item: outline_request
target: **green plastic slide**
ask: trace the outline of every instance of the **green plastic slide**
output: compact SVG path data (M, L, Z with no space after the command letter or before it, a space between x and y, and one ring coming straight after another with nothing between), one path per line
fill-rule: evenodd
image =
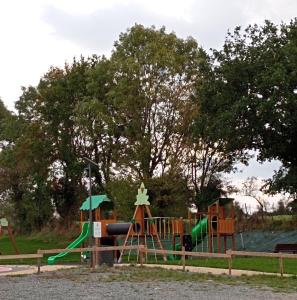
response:
M84 240L88 238L90 233L90 229L89 222L85 222L83 225L81 234L70 244L68 245L66 249L73 249L80 245ZM53 265L57 259L61 258L65 256L70 252L66 251L53 256L50 256L48 259L48 263L49 265Z
M203 240L207 233L208 223L208 218L206 217L202 219L192 228L191 234L192 240L192 246L193 246L191 250L198 244ZM182 250L182 248L181 244L176 244L174 250L178 251ZM168 255L168 259L170 260L174 260L174 256L172 255Z
M192 242L193 246L200 243L204 238L206 236L208 228L208 218L206 217L202 219L201 219L195 227L193 228L191 233L192 237Z

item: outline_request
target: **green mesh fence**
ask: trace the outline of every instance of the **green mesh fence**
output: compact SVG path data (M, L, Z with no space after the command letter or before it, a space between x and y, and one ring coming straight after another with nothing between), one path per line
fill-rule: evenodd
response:
M287 243L292 244L297 243L297 230L293 231L284 232L268 231L254 231L239 233L236 236L236 250L241 251L250 251L269 252L273 252L276 244L282 243ZM208 244L208 236L206 236L201 243L199 243L192 251L206 251ZM217 250L217 239L215 236L213 239L214 248L214 252L218 251ZM232 248L231 238L227 238L227 248ZM221 240L221 244L223 247L223 237Z

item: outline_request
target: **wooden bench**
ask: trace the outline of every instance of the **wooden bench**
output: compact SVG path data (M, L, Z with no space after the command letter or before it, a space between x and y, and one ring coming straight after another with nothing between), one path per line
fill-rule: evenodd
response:
M277 253L279 252L290 253L296 254L297 252L297 244L276 244L275 247L274 252Z

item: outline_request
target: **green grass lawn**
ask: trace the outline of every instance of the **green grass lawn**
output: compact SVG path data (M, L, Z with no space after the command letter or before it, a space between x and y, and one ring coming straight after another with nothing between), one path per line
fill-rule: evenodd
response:
M52 238L54 237L46 238L40 237L17 236L16 241L18 247L21 254L29 254L33 253L36 254L38 249L54 249L65 248L73 240L65 240L65 238L60 237ZM15 254L14 250L7 235L2 237L0 237L0 251L2 255L9 254ZM63 258L64 259L59 260L59 263L64 262L80 262L80 253L71 253ZM36 260L25 259L20 261L14 260L6 260L0 261L0 264L25 264L36 263ZM43 263L47 263L47 257L51 255L45 255L42 261Z
M279 262L278 258L252 257L236 257L232 259L232 268L235 269L246 270L250 270L271 273L279 273ZM186 265L189 266L205 267L220 268L228 269L228 263L226 259L216 258L211 258L207 259L203 258L190 258L186 260ZM297 259L284 259L284 269L285 273L297 275ZM148 256L148 263L157 264L164 264L181 265L181 260L176 259L176 260L164 262L161 256L157 256L157 262L154 256ZM130 262L136 262L136 255L130 257Z

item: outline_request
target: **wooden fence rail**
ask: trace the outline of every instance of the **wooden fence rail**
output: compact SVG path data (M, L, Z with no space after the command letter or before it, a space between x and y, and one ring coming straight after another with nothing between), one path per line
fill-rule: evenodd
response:
M78 248L73 249L69 249L65 248L61 249L46 249L38 250L38 253L41 254L51 254L67 252L70 253L84 252L88 251L93 252L95 251L96 252L113 251L122 250L123 247L121 246L109 246L97 247L96 246L92 247ZM140 246L136 245L132 246L125 246L125 249L130 250L139 250Z
M9 260L26 259L41 258L44 256L41 254L19 254L15 255L0 255L0 260Z
M19 254L15 255L0 255L0 260L10 260L27 259L37 259L37 271L38 275L40 273L41 259L43 258L43 254Z
M279 272L281 276L282 277L283 277L284 271L284 266L283 259L286 258L293 259L297 259L297 254L282 253L282 252L277 253L257 252L238 251L228 250L227 252L231 257L231 263L232 261L232 257L240 256L245 257L263 257L278 258L279 260Z

